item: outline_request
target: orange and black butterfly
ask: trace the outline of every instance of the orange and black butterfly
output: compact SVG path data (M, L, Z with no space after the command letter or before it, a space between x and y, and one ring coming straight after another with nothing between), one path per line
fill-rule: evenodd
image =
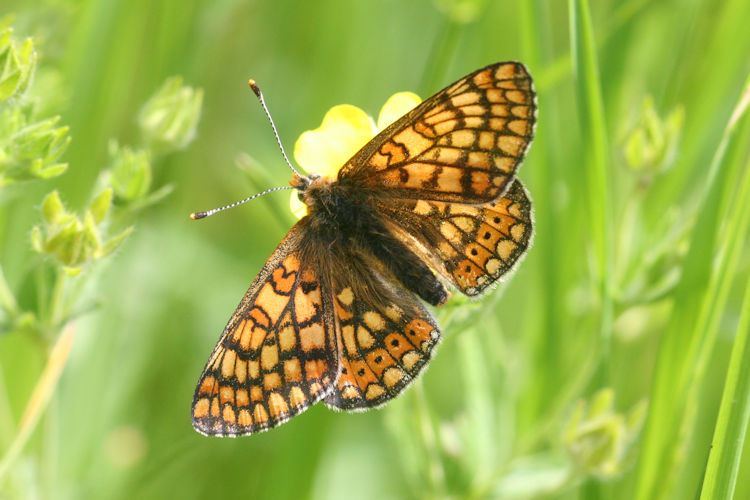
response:
M359 411L382 405L402 392L427 364L440 337L439 327L422 301L437 307L448 299L447 283L468 296L476 296L509 271L528 247L532 232L531 204L523 186L514 176L532 140L536 114L536 99L531 77L521 62L502 62L479 69L430 97L377 135L342 167L336 178L294 175L292 183L309 212L293 227L262 268L226 326L201 375L192 404L193 426L202 434L220 436L248 435L278 426L321 400L333 409Z

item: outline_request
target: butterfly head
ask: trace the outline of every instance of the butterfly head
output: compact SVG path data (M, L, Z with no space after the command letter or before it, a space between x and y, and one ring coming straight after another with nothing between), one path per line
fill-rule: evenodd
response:
M290 184L293 188L298 190L301 201L302 200L304 193L314 181L319 180L322 175L315 173L304 176L295 174L293 178L290 182Z
M304 176L295 175L290 183L292 187L298 191L299 200L303 202L308 208L308 213L315 212L322 210L330 214L334 205L340 204L341 198L343 194L341 186L332 178L315 173Z

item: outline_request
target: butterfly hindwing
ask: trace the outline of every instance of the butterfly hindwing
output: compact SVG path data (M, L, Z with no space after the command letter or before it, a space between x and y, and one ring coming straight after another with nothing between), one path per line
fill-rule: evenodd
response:
M396 285L394 277L352 255L349 261L349 273L356 273L356 279L351 279L340 272L333 274L332 288L337 291L334 298L337 321L337 333L341 371L333 390L325 398L325 403L331 408L353 411L363 410L380 406L403 391L426 365L440 337L437 323L413 294Z
M381 132L349 160L339 173L340 182L355 180L370 189L387 189L390 196L406 199L418 199L466 203L484 203L492 201L507 189L532 139L536 116L536 99L532 81L524 65L515 61L494 64L473 72L429 98Z
M244 297L227 325L202 374L195 392L192 408L193 424L198 431L207 435L228 436L247 435L277 426L321 399L330 391L338 370L331 298L317 272L304 258L300 250L304 232L298 223L270 257Z
M502 197L488 204L476 205L420 200L407 200L381 205L382 214L389 219L395 234L403 240L412 242L409 246L424 260L431 263L433 269L466 295L473 296L480 293L512 268L529 246L532 235L532 214L531 203L522 184L516 180Z

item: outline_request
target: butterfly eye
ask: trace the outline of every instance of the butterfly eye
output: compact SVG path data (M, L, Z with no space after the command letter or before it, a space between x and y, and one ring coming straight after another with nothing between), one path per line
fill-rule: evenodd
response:
M299 201L304 202L304 195L303 191L298 191L298 197Z

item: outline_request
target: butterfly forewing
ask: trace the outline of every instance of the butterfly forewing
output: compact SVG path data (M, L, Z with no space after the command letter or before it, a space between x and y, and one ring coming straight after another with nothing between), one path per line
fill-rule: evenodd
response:
M428 99L384 130L356 154L339 172L339 181L355 180L372 189L388 189L389 195L402 198L471 203L491 202L507 189L532 139L536 115L536 99L532 81L525 67L516 61L491 65L471 73Z
M298 224L273 253L248 291L226 327L207 364L197 386L192 407L193 424L198 431L207 435L230 436L246 435L277 426L321 399L330 391L338 370L331 298L318 273L302 256L300 249L304 232Z

